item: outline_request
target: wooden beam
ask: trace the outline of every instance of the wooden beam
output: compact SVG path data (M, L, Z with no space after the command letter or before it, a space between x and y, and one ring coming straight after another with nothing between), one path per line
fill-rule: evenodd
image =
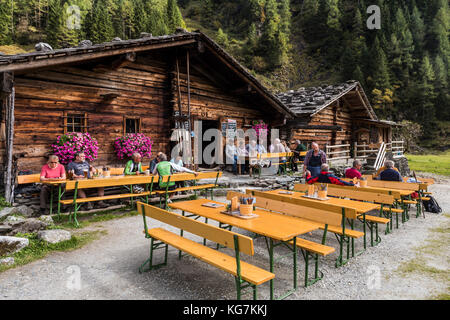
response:
M10 203L13 203L14 199L14 192L15 178L13 174L13 162L14 128L14 112L15 94L15 90L13 80L13 74L6 77L4 75L3 79L7 78L10 83L4 83L4 86L11 88L11 92L4 95L4 99L3 104L5 107L6 138L5 144L6 150L6 168L4 177L5 191L5 200Z
M72 55L67 55L37 60L33 60L26 62L11 63L6 65L0 65L0 72L6 72L20 70L26 70L51 66L70 63L83 61L118 55L130 52L139 52L159 49L186 45L191 44L196 42L196 39L188 39L190 40L175 41L131 47L116 49L107 49L103 51L95 52L88 52L93 49L86 49L86 52L73 52ZM50 53L55 54L52 50Z
M305 129L322 130L341 131L342 129L342 127L337 125L310 125L296 122L296 120L292 120L294 121L288 121L286 125L292 128L293 129Z

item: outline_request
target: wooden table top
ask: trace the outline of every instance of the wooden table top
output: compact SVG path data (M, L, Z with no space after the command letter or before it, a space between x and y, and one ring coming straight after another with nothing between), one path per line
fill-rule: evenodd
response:
M321 224L305 221L301 219L259 209L253 212L259 216L251 219L243 219L225 214L219 211L226 211L226 204L208 199L199 199L195 200L179 202L168 204L172 208L199 215L206 218L211 219L239 228L280 241L287 241L292 239L297 236L319 229ZM212 208L201 205L210 202L225 205L219 208Z
M333 197L329 197L329 200L317 200L305 197L302 196L306 194L302 192L290 191L294 194L285 194L279 192L286 192L289 190L278 189L270 191L266 191L266 193L276 194L282 196L302 199L316 202L318 201L323 203L336 205L347 208L355 209L359 215L374 210L379 210L380 205L372 203L346 199L342 199Z
M147 183L151 182L151 179L152 175L148 175L143 174L139 175L113 175L109 177L101 177L89 179L90 178L81 178L69 180L56 180L42 181L43 184L56 185L66 183L69 181L98 181L100 185L102 182L109 181L114 181L127 180L130 178L136 179L137 183ZM155 177L159 177L156 174ZM154 180L155 183L158 180Z

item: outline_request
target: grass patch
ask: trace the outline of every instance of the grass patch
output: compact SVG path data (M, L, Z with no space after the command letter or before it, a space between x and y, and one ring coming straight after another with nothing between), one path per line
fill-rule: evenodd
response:
M106 231L92 231L88 232L82 232L76 235L72 235L71 239L55 244L51 244L38 239L36 234L26 234L17 233L17 237L29 238L29 246L10 256L14 258L14 264L9 266L4 265L0 265L0 272L19 266L27 264L36 260L44 258L48 254L55 251L68 251L77 249L99 238L101 235L106 234Z
M446 293L442 293L444 294L441 294L430 297L431 300L450 300L450 294ZM450 288L449 289L450 291Z
M123 211L123 209L115 209L111 210L107 210L99 212L91 213L85 213L77 214L77 219L79 223L79 228L84 228L91 224L96 222L107 221L115 219L128 217L135 216L139 214L138 212L134 210L126 212ZM73 222L69 221L69 215L62 215L59 221L56 215L55 220L55 225L61 227L71 229L75 228Z
M0 52L2 52L7 55L13 55L25 53L34 51L34 45L31 45L21 46L17 44L13 44L11 45L1 45L0 48Z
M0 210L1 210L6 207L11 207L11 204L5 200L6 199L2 196L0 196Z
M440 276L441 275L450 275L450 272L447 270L443 270L428 266L426 263L425 259L421 257L419 257L409 261L403 265L399 267L398 271L405 274L410 273L426 273L430 275Z
M446 176L450 176L450 149L448 151L436 154L424 155L415 155L407 154L406 157L407 157L410 169L415 171L422 172L427 172Z

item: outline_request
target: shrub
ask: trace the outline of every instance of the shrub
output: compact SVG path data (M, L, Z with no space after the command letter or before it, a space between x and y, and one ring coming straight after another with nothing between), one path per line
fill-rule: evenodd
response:
M114 144L114 149L118 158L123 159L129 157L131 157L134 152L138 152L142 157L151 157L151 149L153 142L150 137L146 137L144 134L138 133L136 134L128 134L125 136L115 139Z
M67 164L75 159L75 154L78 152L84 152L87 160L91 161L95 160L98 156L98 143L96 139L92 137L89 133L85 133L71 132L57 137L57 141L56 144L51 145L54 154L59 157L59 161L63 164Z

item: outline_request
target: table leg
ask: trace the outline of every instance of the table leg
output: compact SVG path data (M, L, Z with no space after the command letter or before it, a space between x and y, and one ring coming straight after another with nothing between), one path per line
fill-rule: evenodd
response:
M54 190L53 186L50 186L51 191L50 194L50 204L49 213L50 217L52 215L53 207L53 190Z

